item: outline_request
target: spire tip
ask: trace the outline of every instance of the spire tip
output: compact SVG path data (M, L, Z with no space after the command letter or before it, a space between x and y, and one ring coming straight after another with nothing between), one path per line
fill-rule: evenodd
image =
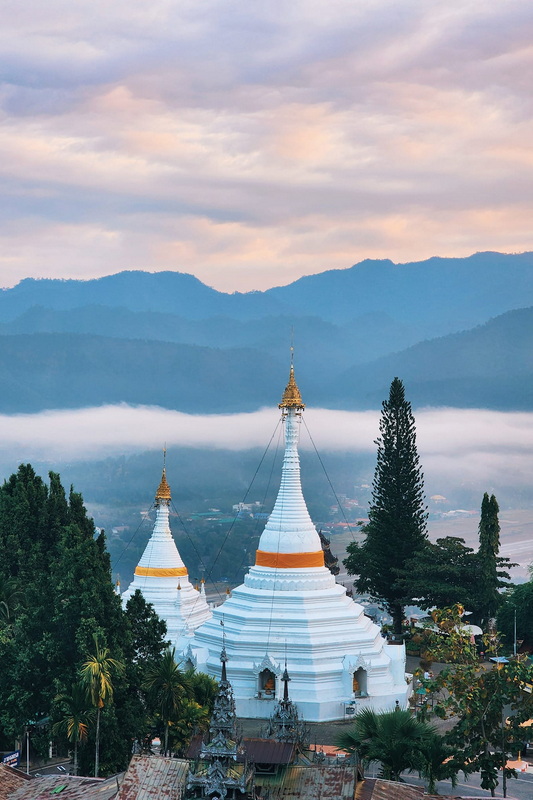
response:
M293 409L302 410L306 407L302 400L300 392L295 380L294 372L293 353L294 349L291 345L291 360L289 381L286 387L281 401L278 407L281 409Z

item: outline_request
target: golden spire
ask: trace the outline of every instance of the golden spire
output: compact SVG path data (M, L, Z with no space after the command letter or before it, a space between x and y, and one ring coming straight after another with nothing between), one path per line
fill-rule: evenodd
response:
M163 452L164 456L164 462L161 481L157 490L155 498L156 502L162 500L171 501L171 490L166 477L166 445Z
M278 407L281 409L287 409L291 408L296 409L304 409L305 405L302 401L301 395L295 380L294 374L293 355L293 347L291 347L291 361L289 381L285 389L281 402Z

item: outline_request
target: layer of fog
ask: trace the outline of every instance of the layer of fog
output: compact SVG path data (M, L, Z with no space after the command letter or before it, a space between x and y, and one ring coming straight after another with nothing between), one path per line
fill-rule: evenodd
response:
M279 425L279 411L270 409L231 415L191 415L154 407L132 407L124 404L77 410L48 411L31 415L0 415L0 467L5 477L22 462L60 463L93 460L174 446L239 450L266 446ZM476 409L429 408L416 411L417 441L424 473L433 487L441 480L447 484L464 485L471 482L487 487L500 486L529 487L533 469L533 413L509 413ZM374 441L379 434L379 411L353 412L310 409L305 412L300 445L302 449L369 454L377 449Z

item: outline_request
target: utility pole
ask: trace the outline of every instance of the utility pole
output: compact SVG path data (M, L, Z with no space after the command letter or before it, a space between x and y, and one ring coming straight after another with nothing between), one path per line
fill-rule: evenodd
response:
M517 651L517 635L516 614L516 606L514 609L514 635L513 654L516 659Z

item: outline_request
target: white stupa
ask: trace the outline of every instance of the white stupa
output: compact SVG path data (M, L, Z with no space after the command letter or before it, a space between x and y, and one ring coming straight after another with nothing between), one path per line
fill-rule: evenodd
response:
M135 570L134 579L122 596L124 606L134 592L139 588L145 600L153 605L155 612L167 623L167 635L177 653L183 651L191 640L194 630L212 616L206 600L203 581L200 592L190 584L187 569L182 560L171 533L169 523L169 507L171 499L171 492L164 467L161 481L155 496L156 518L152 535Z
M404 645L388 645L377 627L365 614L362 606L354 602L325 566L319 536L310 518L301 490L298 448L299 426L304 408L291 365L290 378L280 405L285 426L285 451L280 488L274 508L260 539L255 565L250 568L244 581L197 631L184 656L199 669L219 678L223 631L228 659L228 678L233 686L238 716L253 718L269 718L275 702L283 697L282 674L286 662L291 682L291 698L306 721L342 719L359 707L368 706L378 710L405 706L410 689L406 681Z

